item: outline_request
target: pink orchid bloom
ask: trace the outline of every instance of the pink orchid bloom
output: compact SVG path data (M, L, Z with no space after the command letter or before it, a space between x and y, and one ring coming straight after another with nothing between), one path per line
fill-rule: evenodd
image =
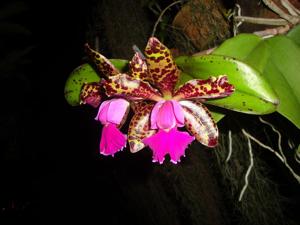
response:
M99 150L102 155L112 155L126 147L127 140L127 136L120 132L119 128L122 126L127 117L129 109L129 102L122 98L114 98L109 100L103 101L101 105L100 104L102 98L100 90L101 88L101 82L97 83L89 83L84 85L81 91L81 95L80 95L82 103L90 105L96 108L100 105L97 115L95 119L101 122L103 126L100 142ZM119 70L115 68L113 64L105 57L96 51L90 48L87 43L85 46L88 57L92 60L101 76L105 79L115 75L120 74Z
M108 96L121 96L125 98L144 101L133 104L135 113L129 125L128 139L131 151L136 152L148 145L153 152L153 162L164 163L165 155L169 154L172 162L176 164L185 153L185 149L195 138L201 143L209 147L213 147L217 144L218 130L206 107L202 103L205 99L225 97L234 92L234 86L228 83L226 75L222 75L204 80L197 79L191 80L176 89L174 89L180 75L180 71L173 60L169 49L157 40L153 37L149 39L145 50L146 60L137 53L129 65L135 73L127 74L119 74L109 77L103 82L103 86ZM184 125L188 132L178 131L177 127L183 127Z
M112 155L121 150L126 146L127 136L121 133L118 128L121 127L126 119L129 109L129 102L122 98L115 98L110 100L104 101L101 105L100 104L102 98L100 90L103 82L97 83L88 83L83 86L80 97L83 104L88 104L94 107L99 107L98 113L95 119L100 121L102 123L103 127L100 144L100 153L104 155ZM121 75L120 71L104 56L92 49L86 43L85 49L89 57L96 67L101 77L105 79L109 79L113 77ZM147 66L145 61L141 58L139 53L136 53L130 63L129 76L133 79L147 79ZM130 99L134 101L134 98Z
M122 134L117 127L119 127L124 122L124 118L126 118L128 112L129 106L129 102L125 100L120 98L103 101L99 108L98 113L95 119L100 121L103 126L101 137L100 146L100 153L104 155L110 155L114 156L115 153L121 150L126 147L127 139L126 135Z

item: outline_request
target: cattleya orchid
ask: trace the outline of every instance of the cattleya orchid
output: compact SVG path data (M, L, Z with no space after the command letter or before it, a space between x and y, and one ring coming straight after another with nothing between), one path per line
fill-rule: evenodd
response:
M136 52L130 64L130 69L129 73L120 73L106 58L87 46L87 49L90 57L96 64L98 69L105 75L105 79L101 81L101 86L104 88L106 95L112 99L101 104L97 117L105 127L103 131L106 133L101 137L106 139L100 147L101 154L114 154L116 151L124 146L125 137L114 140L114 136L108 141L109 135L114 135L116 130L116 126L120 125L126 114L126 110L129 106L128 102L129 100L135 113L129 125L128 138L131 152L136 152L148 145L153 152L153 162L163 163L166 155L169 154L172 162L176 164L185 153L185 149L195 138L201 143L208 147L212 147L216 146L218 137L218 130L209 112L202 102L208 99L225 97L234 92L234 86L228 83L226 75L221 75L217 77L212 77L206 80L193 79L175 89L179 77L180 71L173 60L169 49L161 43L155 37L151 37L148 42L145 51L145 58L140 52ZM188 132L177 130L186 127Z
M101 136L99 149L101 154L106 155L112 155L126 147L127 140L127 136L121 133L119 129L123 124L127 117L130 105L128 101L122 98L115 98L104 101L101 104L101 99L105 98L101 94L101 82L98 83L94 82L85 84L82 88L80 96L81 100L81 104L88 104L96 108L100 105L97 115L94 119L100 121L103 126ZM90 48L89 45L86 45L86 50L89 56L89 57L93 59L100 74L106 78L113 76L120 73L105 57Z

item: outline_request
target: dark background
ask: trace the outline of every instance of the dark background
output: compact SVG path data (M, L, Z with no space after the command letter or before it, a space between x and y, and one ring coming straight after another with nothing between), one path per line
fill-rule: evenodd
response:
M88 107L72 107L67 104L64 98L64 84L69 73L82 62L84 57L83 46L87 38L86 34L93 6L96 1L74 1L67 3L60 1L26 1L27 10L4 20L24 25L31 33L19 35L12 32L7 34L2 33L0 46L2 50L1 56L5 58L8 53L29 47L33 47L31 51L24 55L22 63L18 61L11 61L10 67L4 68L0 75L1 112L0 155L1 159L0 172L0 224L19 224L23 223L38 224L57 224L63 222L67 224L145 224L145 214L150 218L155 218L151 211L144 213L145 209L137 208L140 195L133 201L135 193L128 194L132 189L126 189L127 186L144 183L157 166L151 163L151 152L147 149L132 156L127 152L118 153L118 158L105 157L98 155L98 144L100 132L100 125L94 120L95 110ZM291 196L291 201L295 201L292 205L296 206L299 199L298 192L293 189ZM181 224L189 224L183 215ZM185 214L185 210L179 207L178 212ZM225 207L227 203L220 202L220 208ZM156 220L150 221L146 224L157 224ZM104 41L102 48L109 50ZM9 3L1 2L0 8ZM294 182L284 179L279 182ZM214 157L208 153L207 157ZM105 52L108 57L111 53ZM149 20L153 19L149 14ZM169 220L167 224L172 224Z

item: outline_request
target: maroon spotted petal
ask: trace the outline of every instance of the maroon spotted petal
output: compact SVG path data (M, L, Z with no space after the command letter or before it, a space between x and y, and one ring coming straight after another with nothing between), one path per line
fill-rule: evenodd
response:
M228 83L227 76L225 75L220 75L222 76L214 77L210 77L209 79L205 80L197 79L191 80L187 82L178 89L175 94L175 98L178 99L189 99L196 98L207 99L224 97L228 96L234 92L234 87L233 85Z
M170 96L173 94L173 91L178 79L180 72L172 58L170 50L165 46L155 37L151 37L148 42L145 50L145 54L147 58L148 70L151 75L153 84L165 95Z
M119 74L120 73L118 69L115 68L115 67L107 58L96 51L90 48L88 44L85 44L85 50L88 56L96 66L99 72L105 77L107 77Z
M141 79L146 81L150 81L151 79L151 78L148 72L147 62L146 61L141 55L139 52L136 52L129 64L130 68L129 75L134 78L137 79Z
M198 141L204 145L210 147L214 147L217 145L218 141L218 131L217 127L210 114L207 108L199 101L195 101L183 100L185 101L180 101L180 104L184 110L185 122L186 129L194 136L195 136Z
M112 76L108 78L102 82L103 86L106 92L107 96L111 97L112 96L121 96L130 99L139 100L137 99L142 99L146 100L147 99L157 101L161 100L161 96L159 92L155 89L147 82L141 80L137 80L133 78L126 74L118 74L120 75Z
M154 106L154 102L147 102L143 101L143 102L135 104L134 102L134 109L135 113L131 120L130 124L129 125L128 136L128 140L131 152L134 153L139 151L145 147L144 143L142 141L143 139L151 136L156 133L156 130L151 130L150 127L150 115L152 110Z

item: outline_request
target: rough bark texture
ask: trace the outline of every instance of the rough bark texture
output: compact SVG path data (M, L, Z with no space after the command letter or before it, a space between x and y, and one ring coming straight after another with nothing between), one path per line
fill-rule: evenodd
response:
M219 43L225 39L230 36L230 32L229 23L226 19L224 15L226 10L223 5L221 1L215 0L192 0L185 4L176 16L173 22L173 26L181 32L184 33L193 44L197 50L203 50L213 46Z

